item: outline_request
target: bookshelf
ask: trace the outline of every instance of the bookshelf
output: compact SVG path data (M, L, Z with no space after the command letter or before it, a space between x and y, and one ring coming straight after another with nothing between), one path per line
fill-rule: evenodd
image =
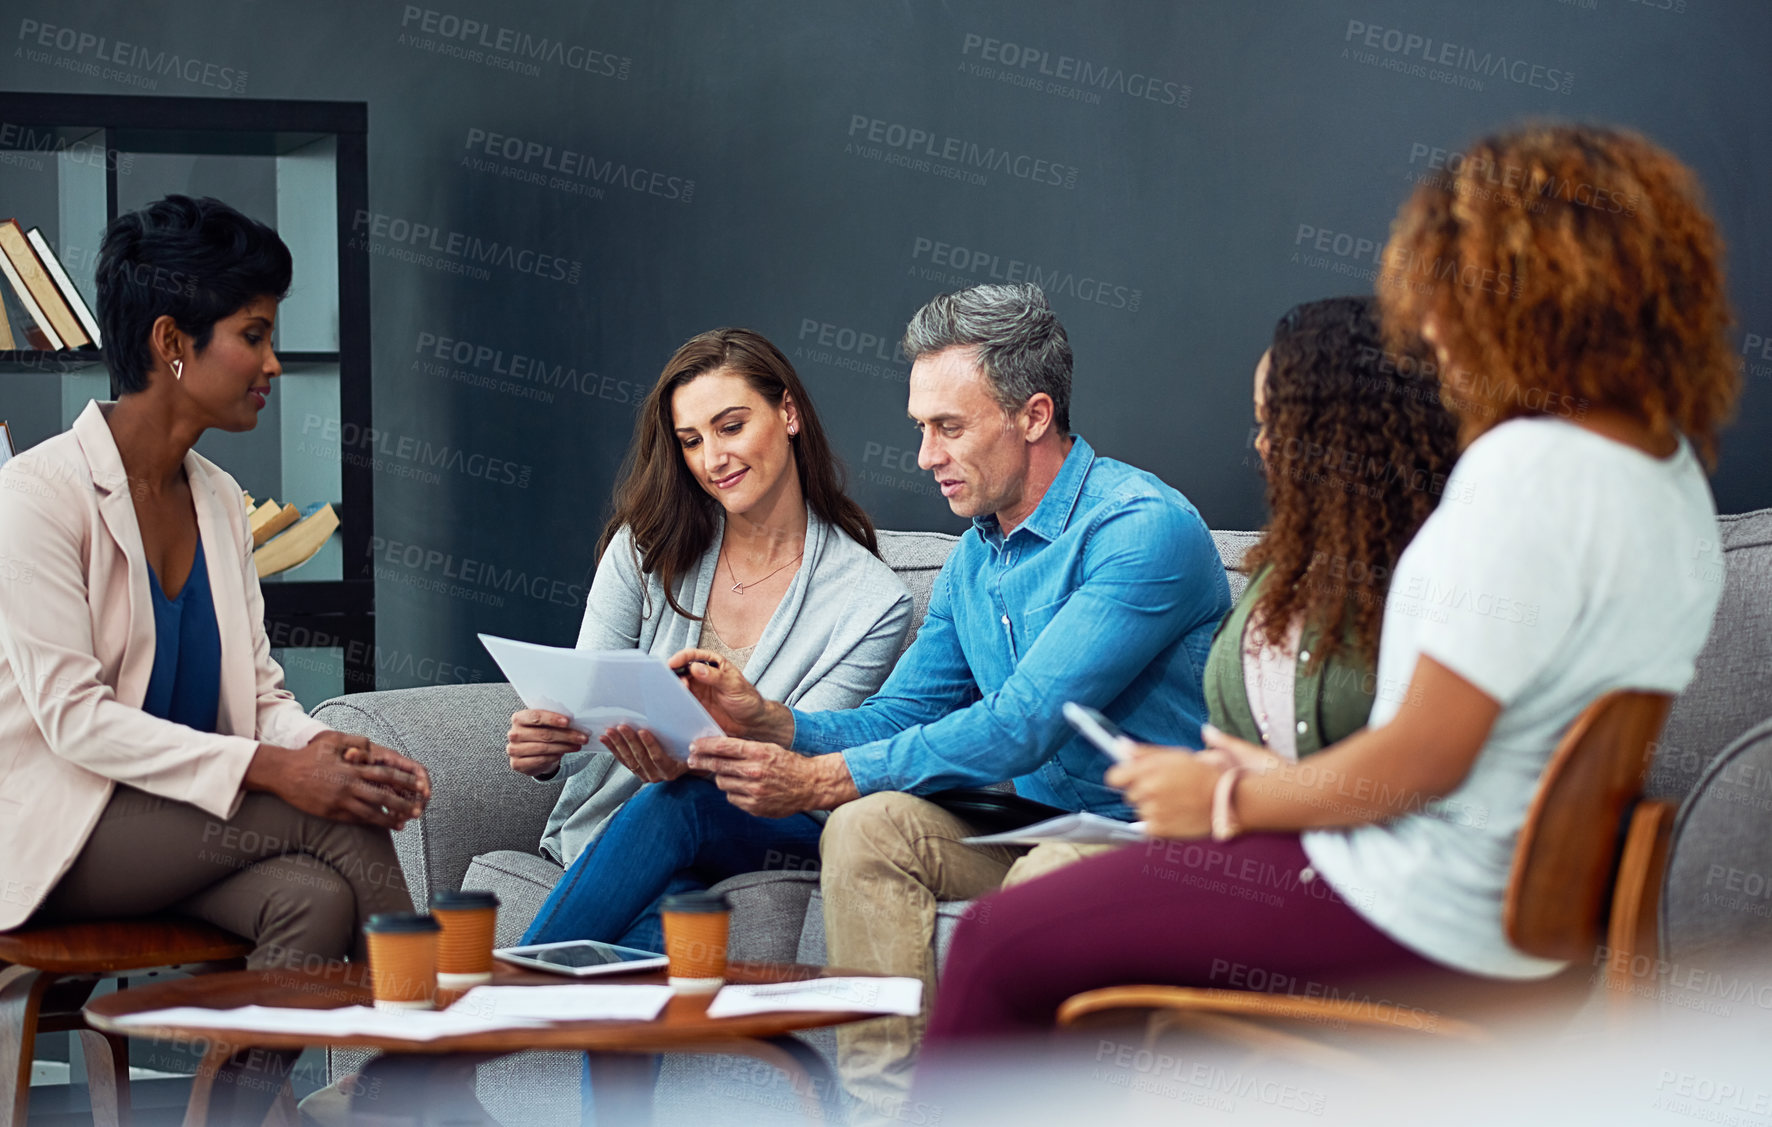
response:
M220 198L278 229L294 256L294 287L280 309L274 343L285 371L256 429L243 435L208 432L196 448L231 472L259 500L273 496L303 507L331 501L342 519L339 533L316 558L289 572L263 580L267 630L298 697L308 707L329 696L376 686L374 584L366 566L373 532L373 468L366 459L345 458L339 443L322 441L327 433L370 433L372 415L368 256L347 250L352 218L367 207L367 107L365 103L143 96L0 93L0 217L16 215L25 227L41 226L76 286L96 309L94 278L102 230L112 218L174 191ZM0 410L20 451L68 427L89 399L113 397L101 351L0 350Z

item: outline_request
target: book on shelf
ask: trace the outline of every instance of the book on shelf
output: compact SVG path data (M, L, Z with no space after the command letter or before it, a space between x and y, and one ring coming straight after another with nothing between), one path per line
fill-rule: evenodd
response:
M94 315L61 264L39 227L34 227L25 235L57 287L61 296L70 307L93 345L102 348L102 335Z
M91 343L91 339L38 256L30 241L15 219L0 220L0 251L11 265L13 273L8 275L9 282L26 290L44 316L37 318L40 325L46 324L63 343L60 347L79 348Z
M5 420L0 420L0 466L4 466L15 453L9 426Z
M3 295L4 287L0 287L0 350L13 350L18 347L11 326L10 311L5 306Z
M281 533L254 550L253 557L258 575L261 579L301 565L314 557L339 527L339 519L331 504L324 504Z
M20 334L35 350L61 350L63 342L48 322L44 312L7 255L0 252L0 275L4 276L10 293L23 316L20 326Z
M250 514L249 523L255 548L260 547L273 537L298 521L301 514L294 504L279 505L273 498L256 507Z

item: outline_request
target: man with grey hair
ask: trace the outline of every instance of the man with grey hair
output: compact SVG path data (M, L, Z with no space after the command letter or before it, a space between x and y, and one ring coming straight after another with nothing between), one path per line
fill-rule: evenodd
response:
M832 809L821 840L822 882L829 963L847 968L922 978L926 1013L936 971L932 946L938 901L974 899L999 887L1024 850L964 844L979 828L924 795L1012 780L1019 795L1064 810L1130 818L1123 795L1101 781L1109 758L1067 728L1060 707L1071 700L1099 709L1139 740L1193 744L1207 715L1201 677L1215 627L1231 605L1227 582L1208 528L1185 497L1149 473L1100 456L1068 426L1072 357L1065 331L1038 286L983 285L935 298L909 322L903 347L912 360L908 412L921 434L919 465L930 471L953 512L973 521L936 577L922 630L879 692L854 709L805 713L763 699L730 664L719 668L696 650L674 657L730 737L696 741L690 765L712 772L732 804L765 818ZM867 1120L917 1120L924 1113L903 1105L924 1017L880 1019L839 1029L839 1069ZM1040 849L1020 864L1048 867Z

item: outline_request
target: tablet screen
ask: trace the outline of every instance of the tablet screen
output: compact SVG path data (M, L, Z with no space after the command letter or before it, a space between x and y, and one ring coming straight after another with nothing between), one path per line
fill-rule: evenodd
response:
M661 958L660 954L591 941L579 941L565 944L510 948L499 953L518 957L537 963L568 969L657 960Z

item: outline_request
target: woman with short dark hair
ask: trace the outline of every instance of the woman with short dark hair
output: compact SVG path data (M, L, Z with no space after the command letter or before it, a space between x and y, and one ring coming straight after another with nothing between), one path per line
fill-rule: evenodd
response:
M203 919L254 941L253 968L307 966L364 954L361 926L371 913L412 909L388 832L421 813L430 790L425 768L361 737L341 734L310 718L288 692L270 652L242 490L227 473L192 449L206 430L251 431L281 371L270 336L292 273L290 253L274 231L216 200L171 196L110 223L97 269L98 305L117 402L88 404L72 429L16 456L0 470L0 544L28 566L0 588L0 831L9 895L0 899L0 928L131 917L168 910ZM214 1090L235 1121L262 1117L284 1077L268 1085L243 1076ZM248 1068L244 1052L229 1068Z

